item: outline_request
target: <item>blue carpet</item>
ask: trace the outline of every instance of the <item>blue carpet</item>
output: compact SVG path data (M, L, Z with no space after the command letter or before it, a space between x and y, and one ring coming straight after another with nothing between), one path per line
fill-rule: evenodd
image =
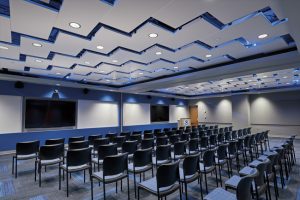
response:
M0 181L0 197L6 197L12 195L16 194L15 193L15 189L12 179L10 179L6 180Z

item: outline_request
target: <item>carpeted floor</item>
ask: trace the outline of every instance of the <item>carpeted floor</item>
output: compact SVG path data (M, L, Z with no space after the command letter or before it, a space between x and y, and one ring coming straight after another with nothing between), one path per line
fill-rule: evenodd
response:
M89 178L85 184L83 181L83 176L81 173L73 174L69 182L69 198L66 197L66 181L62 182L62 190L58 190L58 167L54 166L47 168L47 172L42 171L42 187L38 187L38 182L34 181L34 161L18 161L18 177L16 180L11 173L12 157L11 155L4 155L0 157L0 199L37 200L55 200L66 199L75 200L82 199L84 200L91 199L90 185ZM300 140L295 140L295 146L297 163L293 168L290 178L287 182L287 186L282 190L280 185L279 193L280 195L279 199L284 199L289 200L300 199L300 169L299 165L300 157ZM111 184L107 185L106 190L107 199L127 199L127 186L124 180L123 185L123 192L119 190L117 194L115 192L115 184ZM200 199L200 188L196 180L194 183L188 185L188 199ZM103 193L102 184L100 188L96 182L94 188L94 199L103 199ZM216 187L215 176L208 175L208 185L210 192ZM134 199L133 177L131 174L130 179L130 195L131 199ZM155 199L156 197L143 191L141 193L141 199ZM270 142L270 146L282 143L283 139L272 138ZM167 199L179 199L179 193L175 193L167 197ZM222 171L223 182L228 179L225 166L223 173ZM272 199L275 199L274 194L274 187L271 188ZM147 178L151 177L151 172L147 172L146 177ZM203 189L205 192L205 187L203 184ZM236 169L233 173L237 174ZM184 194L182 199L185 199Z

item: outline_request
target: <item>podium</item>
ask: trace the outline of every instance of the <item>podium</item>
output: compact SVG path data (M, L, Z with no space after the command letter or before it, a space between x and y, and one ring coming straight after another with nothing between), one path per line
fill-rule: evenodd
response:
M178 120L178 128L181 127L191 126L191 119L189 118L182 118Z

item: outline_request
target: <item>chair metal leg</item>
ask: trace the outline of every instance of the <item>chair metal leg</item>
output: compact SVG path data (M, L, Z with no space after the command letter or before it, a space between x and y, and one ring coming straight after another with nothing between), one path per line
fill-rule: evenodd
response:
M203 199L203 195L202 182L202 175L200 175L199 181L200 179L199 184L200 182L200 187L201 199Z
M215 165L215 170L216 182L218 188L218 182L217 171L217 167ZM221 175L221 174L220 173L220 175Z
M208 191L207 180L206 173L204 171L205 180L206 192L208 195Z
M129 190L129 175L127 174L127 190L128 190L127 192L128 192L128 200L130 199L130 190ZM128 173L128 172L127 172Z
M91 187L91 200L93 200L93 179L94 178L90 177Z
M39 180L39 187L41 187L41 170L42 166L39 164L38 168Z
M184 181L185 191L186 200L188 199L187 188L187 183L185 182ZM180 193L181 193L181 192L180 191Z
M67 190L67 198L69 195L69 181L68 183L69 180L68 175L68 171L66 171L67 177L66 175L67 179L66 177Z
M103 190L104 200L106 200L106 196L105 187L105 182L103 180Z
M18 160L19 159L15 158L15 178L17 178L17 172L18 174L17 166L17 162Z
M84 177L84 184L86 181L86 176L85 169L83 173Z
M37 162L35 162L35 178L34 179L36 183L36 176L37 166Z
M138 200L140 199L140 188L138 186Z
M180 200L182 200L182 191L180 186L179 188L180 196ZM187 188L186 190L186 200L187 198Z
M135 197L136 199L136 180L135 173L133 173L134 179L134 187Z
M222 188L222 180L221 169L221 165L219 165L219 172L220 178L221 186Z
M15 168L14 163L15 157L13 155L12 162L12 174L14 174L14 166Z

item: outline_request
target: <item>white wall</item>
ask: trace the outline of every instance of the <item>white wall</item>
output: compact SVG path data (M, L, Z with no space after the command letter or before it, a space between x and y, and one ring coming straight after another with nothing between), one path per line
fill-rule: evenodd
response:
M180 118L189 118L189 110L187 106L182 106L170 105L169 120L170 123L177 123Z
M119 125L118 120L119 122L118 115L118 104L116 103L105 103L97 101L87 100L79 100L78 102L77 123L77 128L86 128L107 127L114 127Z
M237 128L237 129L247 127L250 125L250 106L249 99L248 95L235 95L231 97L232 105L232 120L233 126Z
M22 130L22 97L18 96L10 96L0 95L0 134L3 133L8 133L21 132Z
M124 126L139 125L150 124L150 104L140 104L130 103L126 103L124 104L123 105L123 124Z

